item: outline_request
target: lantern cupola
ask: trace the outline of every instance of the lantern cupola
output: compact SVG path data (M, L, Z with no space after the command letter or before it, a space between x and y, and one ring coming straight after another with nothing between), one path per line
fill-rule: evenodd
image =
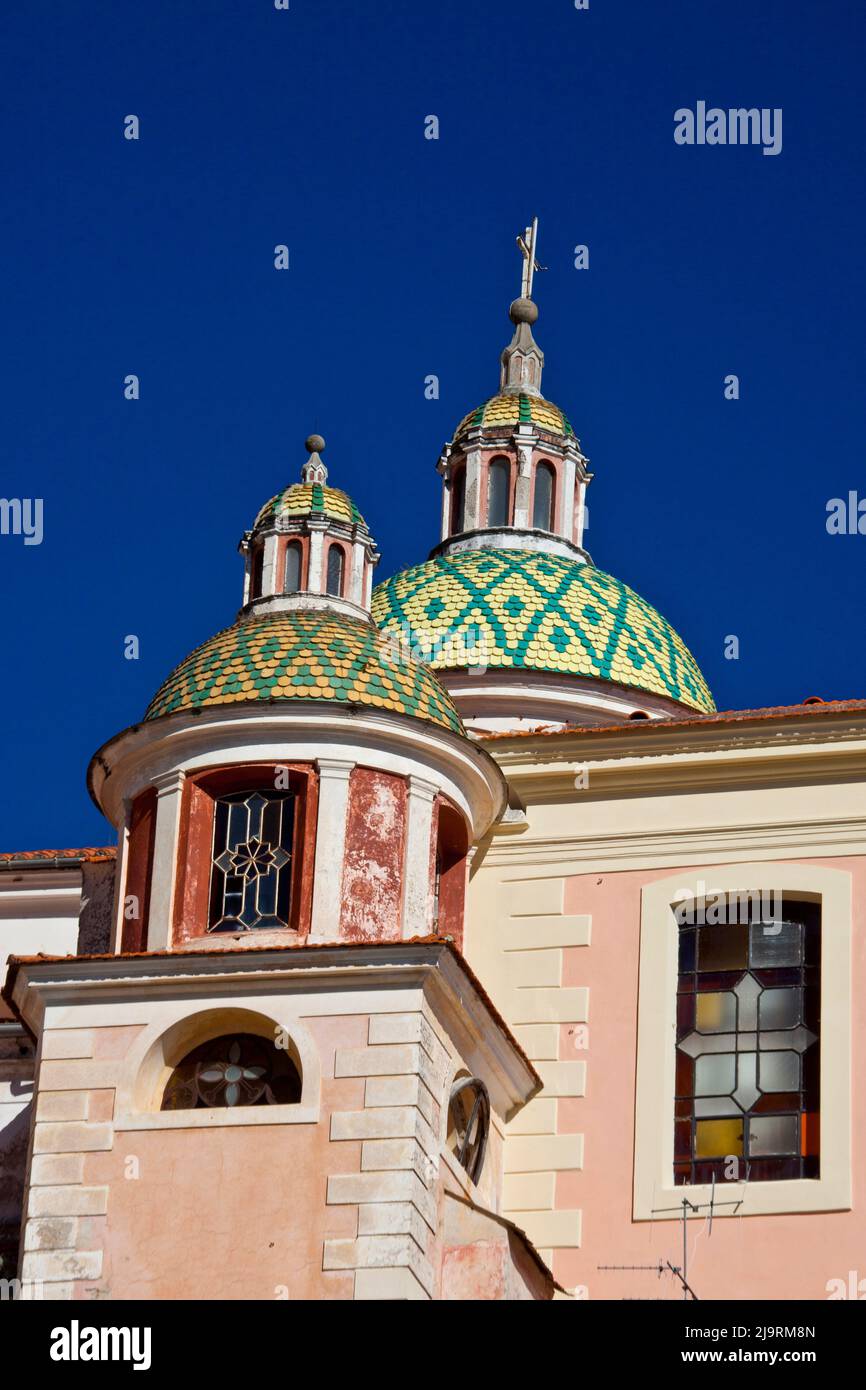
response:
M369 620L373 570L380 556L363 516L348 493L328 485L328 471L322 457L326 441L315 433L306 440L308 458L301 470L301 480L276 493L260 511L251 530L243 535L239 548L245 560L244 610L268 612L325 609Z

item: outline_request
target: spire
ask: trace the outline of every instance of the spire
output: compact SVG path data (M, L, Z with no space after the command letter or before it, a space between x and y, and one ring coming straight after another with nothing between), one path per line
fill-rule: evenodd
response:
M305 442L305 447L310 456L301 469L302 481L306 484L326 484L328 475L327 469L320 456L325 448L325 440L321 435L311 434Z
M523 261L521 296L510 305L509 316L515 327L514 337L501 355L500 392L507 395L527 395L539 397L544 356L533 337L532 326L538 319L538 308L531 298L535 271L545 270L536 259L538 219L534 218L532 223L517 240Z

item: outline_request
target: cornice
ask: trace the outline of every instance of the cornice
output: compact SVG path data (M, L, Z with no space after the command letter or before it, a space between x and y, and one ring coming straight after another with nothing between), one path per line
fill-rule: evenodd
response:
M4 995L27 1028L36 1036L42 1029L46 1007L68 1007L77 1003L122 1003L145 992L159 998L193 998L203 993L215 1002L242 992L249 1001L256 990L292 995L353 990L422 988L462 1054L482 1058L496 1108L505 1119L541 1089L541 1079L479 985L467 964L446 941L419 941L370 945L357 944L210 953L171 953L116 957L10 958L11 969Z
M104 745L91 760L87 782L94 801L108 818L118 824L124 795L151 781L158 772L170 772L200 758L226 763L252 742L273 745L275 762L287 757L290 749L307 743L313 757L339 757L340 748L353 741L384 753L402 755L436 767L458 785L470 809L477 836L499 817L506 806L506 788L502 773L489 751L471 738L398 712L299 700L295 701L258 701L243 705L207 706L197 712L181 711L128 728Z
M730 730L720 735L718 728L681 730L641 727L644 737L621 733L605 739L603 728L572 737L525 739L480 739L524 798L550 800L573 799L576 778L583 778L582 800L591 800L594 795L644 795L656 791L779 786L806 781L830 782L866 779L866 726L849 723L817 729L803 722L793 725Z
M486 867L512 866L524 870L539 866L558 866L560 873L580 873L588 871L611 872L654 867L676 867L688 864L738 862L747 859L774 859L802 855L813 857L840 857L866 853L866 810L863 816L748 823L734 826L714 824L698 827L674 827L596 834L557 836L503 835L497 830L490 840L483 859Z

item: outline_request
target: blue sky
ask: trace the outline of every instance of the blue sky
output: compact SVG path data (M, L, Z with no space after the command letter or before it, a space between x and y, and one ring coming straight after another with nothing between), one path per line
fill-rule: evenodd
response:
M85 793L85 764L105 738L138 719L163 676L194 646L233 619L242 595L237 541L265 499L297 476L310 430L325 434L332 481L353 493L383 550L380 578L425 557L438 536L438 452L459 418L493 392L520 270L513 238L534 213L540 217L537 337L546 354L545 394L566 409L593 465L588 545L595 563L633 585L677 627L700 662L721 709L866 694L863 611L866 536L828 536L827 500L866 488L866 318L863 61L866 15L857 0L731 0L722 7L685 0L592 0L584 13L569 0L374 0L293 0L287 13L268 0L67 0L61 5L6 6L0 21L5 355L1 495L44 500L43 544L0 535L4 632L2 849L105 843L113 836ZM783 108L783 148L680 146L673 141L675 109L708 105ZM141 400L124 400L126 374L140 375ZM291 269L274 270L273 246L290 247ZM574 270L574 245L589 245L590 270ZM740 400L724 400L726 374L740 376ZM126 115L139 115L140 140L122 138ZM439 375L440 400L424 400L424 378ZM124 660L126 635L140 637L140 660ZM439 117L440 140L424 140L424 118ZM740 637L739 661L724 659L727 635Z

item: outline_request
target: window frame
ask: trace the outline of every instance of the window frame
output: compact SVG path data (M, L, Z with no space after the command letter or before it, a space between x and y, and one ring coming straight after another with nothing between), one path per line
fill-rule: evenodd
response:
M467 479L466 464L462 462L455 466L450 483L449 494L449 536L462 534L465 528L466 485Z
M228 931L216 933L209 930L213 829L216 802L220 797L240 792L273 790L276 768L287 769L289 786L296 799L293 844L292 890L289 928L243 931L244 938L266 940L275 935L308 935L311 919L318 789L318 776L312 764L284 764L268 762L207 769L190 775L184 781L176 856L177 874L172 937L174 946L189 940L206 938L215 942L232 940L239 933Z
M256 545L253 550L250 561L250 572L249 601L251 602L263 596L264 592L264 572L265 550L263 542Z
M324 593L326 597L334 597L341 599L346 597L346 593L348 569L346 547L339 541L331 539L328 544L324 559ZM340 581L338 593L332 592L329 586L329 573L332 553L336 550L340 557Z
M531 506L531 528L551 534L555 533L557 513L558 471L552 461L546 458L538 459L533 470L533 480ZM550 492L548 525L543 527L537 525L535 517L538 479L542 470L550 479Z
M511 526L513 522L513 460L504 454L498 453L489 458L486 464L485 475L485 517L486 527L490 529L500 529ZM501 474L505 477L506 494L505 499L505 520L500 522L491 522L492 478ZM502 468L493 473L494 465L502 464Z
M636 1221L662 1220L661 1212L670 1208L672 1220L685 1198L696 1205L709 1202L710 1184L674 1184L675 1032L679 931L674 908L689 892L697 899L718 893L775 892L820 903L822 924L820 1109L821 1165L819 1178L730 1183L716 1187L716 1216L848 1210L851 1206L851 986L852 874L808 863L765 862L728 865L721 869L691 868L644 885L641 896L641 918L636 1087L633 1216ZM741 1198L739 1208L718 1204Z
M297 1003L284 992L237 996L237 983L216 985L207 999L191 999L186 992L169 991L157 1015L139 1034L122 1063L118 1078L113 1126L116 1133L128 1131L226 1128L281 1124L317 1124L321 1117L321 1058L318 1045L304 1021L297 1016ZM263 1038L272 1039L279 1028L290 1039L291 1053L301 1074L302 1091L300 1101L292 1104L164 1111L159 1106L174 1066L198 1044L231 1031L259 1032Z
M281 595L303 592L306 586L306 548L301 537L289 537L282 547L280 574L281 575L280 590ZM296 589L286 590L289 551L296 548L299 555L299 581Z

